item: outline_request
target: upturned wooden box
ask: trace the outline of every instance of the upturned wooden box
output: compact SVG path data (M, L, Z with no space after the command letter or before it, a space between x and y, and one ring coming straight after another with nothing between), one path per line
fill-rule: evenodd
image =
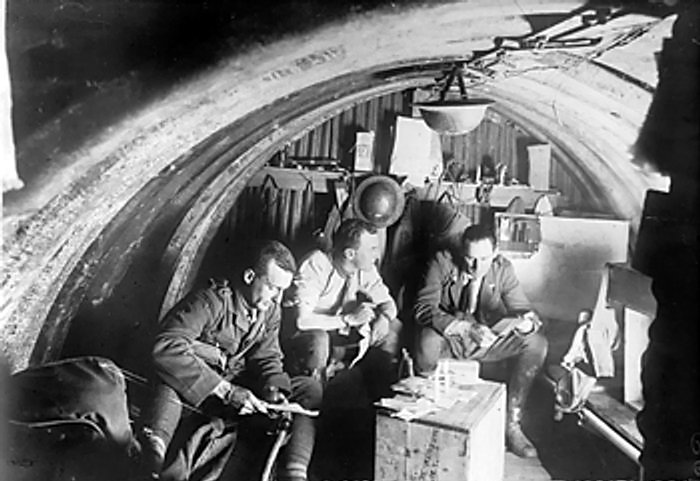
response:
M502 481L504 463L505 385L490 382L459 387L465 393L458 402L448 409L444 409L412 421L405 421L391 416L388 411L378 407L376 425L375 481Z

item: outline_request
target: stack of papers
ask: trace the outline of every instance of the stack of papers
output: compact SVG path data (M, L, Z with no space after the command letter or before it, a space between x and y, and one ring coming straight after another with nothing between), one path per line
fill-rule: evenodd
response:
M436 389L434 379L415 376L401 380L391 387L398 396L381 399L377 405L393 412L389 415L408 421L412 421L443 409L450 409L458 402L467 402L473 397L477 395L477 391L471 388L466 384L454 384L445 389Z

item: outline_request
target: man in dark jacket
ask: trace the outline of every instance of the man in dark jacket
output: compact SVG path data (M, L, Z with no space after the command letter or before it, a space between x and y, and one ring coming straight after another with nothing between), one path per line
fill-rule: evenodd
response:
M307 377L289 378L282 368L282 357L278 338L280 322L280 301L283 292L291 283L296 266L293 256L285 246L278 242L270 241L261 246L231 288L225 283L212 283L209 287L190 293L169 312L163 320L152 351L156 372L160 379L151 420L146 428L145 449L163 455L167 446L169 451L159 478L169 480L218 479L235 447L236 427L245 415L268 414L270 403L294 401L309 409L318 409L322 391L317 381ZM305 480L314 440L314 427L311 417L295 415L290 439L278 465L278 480ZM182 405L192 408L189 413L182 410Z
M495 239L489 229L482 225L474 225L467 228L462 235L460 252L439 251L430 261L417 297L414 315L419 327L416 350L418 369L424 372L432 372L441 356L490 362L508 359L512 368L508 382L508 419L506 427L506 440L510 450L521 457L534 457L538 453L522 431L520 425L521 411L534 378L543 364L547 350L547 341L540 331L541 322L533 311L516 277L512 264L507 259L495 253Z

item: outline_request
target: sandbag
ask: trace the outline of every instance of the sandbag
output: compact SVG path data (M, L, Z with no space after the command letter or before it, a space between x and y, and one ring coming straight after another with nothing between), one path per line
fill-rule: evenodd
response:
M138 444L134 438L129 419L125 378L120 369L110 360L97 357L80 357L50 363L20 371L11 376L8 385L9 397L5 430L8 447L0 471L6 479L17 481L119 481L133 478L139 453Z
M9 422L33 428L52 428L82 426L90 429L95 436L106 440L126 449L134 445L134 438L129 419L125 379L120 369L110 360L98 357L81 357L53 362L19 371L11 376L10 383L11 396L8 408Z

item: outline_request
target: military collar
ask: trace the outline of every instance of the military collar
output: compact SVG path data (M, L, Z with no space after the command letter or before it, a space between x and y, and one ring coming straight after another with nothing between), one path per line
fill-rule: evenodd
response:
M480 281L482 285L487 285L493 289L495 285L495 279L497 270L501 268L504 263L504 258L501 254L496 254L490 265L488 270ZM466 285L467 283L464 275L466 271L463 270L459 263L459 259L455 253L451 253L452 257L452 265L450 271L450 275L453 282L462 286Z
M240 291L240 285L233 289L233 305L235 316L235 321L237 326L243 329L248 329L254 322L255 309L251 306L249 304L243 295Z

